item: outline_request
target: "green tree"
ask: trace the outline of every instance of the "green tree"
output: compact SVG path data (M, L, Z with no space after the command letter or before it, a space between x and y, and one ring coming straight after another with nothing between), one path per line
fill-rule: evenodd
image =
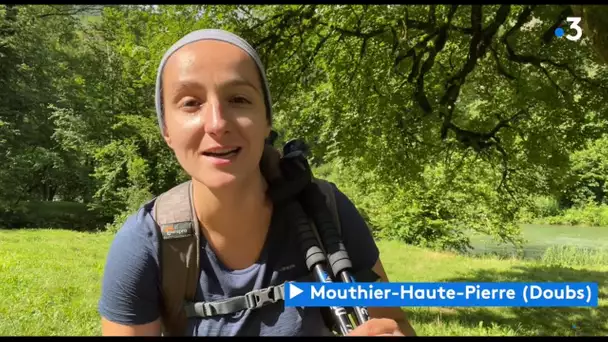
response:
M606 157L608 154L608 137L604 137L596 140L589 143L586 148L577 151L572 154L572 166L568 173L568 177L561 190L560 197L562 204L567 207L576 206L583 206L589 203L598 204L608 204L608 161Z
M602 5L573 5L572 9L575 16L581 17L581 23L584 30L583 34L589 37L592 44L597 55L598 59L601 63L608 64L608 37L605 32L608 32L608 6Z
M4 167L0 174L0 181L2 188L0 199L6 207L16 206L23 200L53 200L56 196L73 199L78 181L86 182L86 174L75 159L53 139L55 125L52 118L52 106L60 101L61 93L57 85L65 81L65 77L71 77L63 68L63 62L67 50L76 40L75 34L78 23L72 16L88 7L26 6L3 5L0 9L0 44L2 50L0 82L3 84L0 96L0 123L3 139L2 159Z
M367 217L377 234L417 245L466 250L470 230L495 236L498 240L518 242L516 216L536 195L556 196L568 186L590 189L592 183L576 183L572 175L596 172L577 166L594 162L579 151L602 135L606 128L607 66L597 59L602 47L595 29L602 24L593 11L584 12L584 36L578 43L556 38L553 31L579 10L576 6L465 5L298 5L276 6L235 5L105 6L99 12L88 6L1 6L0 11L0 145L6 168L0 172L1 204L5 209L20 201L61 199L81 201L115 219L114 228L146 200L186 178L159 134L154 107L154 85L159 61L167 48L189 31L204 28L224 28L243 36L259 50L271 83L275 114L274 124L284 139L303 138L312 146L313 164L344 188Z
M569 166L569 154L600 134L602 122L599 114L606 110L606 67L597 63L587 36L577 42L556 39L554 31L572 12L569 6L517 6L509 5L475 6L329 6L311 5L257 8L257 16L263 18L258 27L242 29L265 55L277 104L277 122L289 137L303 136L313 143L313 151L326 160L339 159L354 166L355 170L372 172L378 176L373 184L365 183L364 193L387 187L398 191L427 184L426 177L429 167L446 176L446 182L430 182L442 199L449 200L452 194L465 196L466 202L477 203L477 208L455 208L446 218L458 216L459 226L492 232L503 239L512 235L515 214L529 194L543 194L555 191ZM485 184L484 191L462 192L470 186L455 183L464 171L476 175L465 180L470 184ZM423 200L430 190L425 190L396 206L393 212ZM428 213L441 212L441 201L431 201ZM423 229L410 229L406 240L415 241ZM482 224L472 212L482 212L492 219ZM397 219L384 225L389 229L401 223ZM404 219L403 226L412 227L412 223Z

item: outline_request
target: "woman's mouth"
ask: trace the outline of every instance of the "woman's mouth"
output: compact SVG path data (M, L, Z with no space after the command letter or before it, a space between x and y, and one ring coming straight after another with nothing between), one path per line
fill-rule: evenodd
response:
M209 159L212 163L217 164L223 164L230 163L238 154L241 150L241 147L237 147L235 148L219 148L208 151L203 152L202 154Z

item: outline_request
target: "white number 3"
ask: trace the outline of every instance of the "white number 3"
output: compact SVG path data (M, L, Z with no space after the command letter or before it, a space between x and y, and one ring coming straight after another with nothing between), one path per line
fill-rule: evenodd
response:
M578 41L582 36L582 29L578 24L580 23L581 19L580 17L567 17L566 21L571 23L570 28L576 30L576 35L572 36L573 35L567 35L566 38L571 41Z

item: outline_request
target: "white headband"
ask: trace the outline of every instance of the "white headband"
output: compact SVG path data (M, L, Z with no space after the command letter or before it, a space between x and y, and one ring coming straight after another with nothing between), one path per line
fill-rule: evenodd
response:
M226 42L236 46L248 53L257 65L264 88L263 90L267 109L267 118L271 124L272 114L272 103L268 83L263 65L256 51L250 44L240 37L232 33L223 30L215 29L204 29L195 31L188 34L175 43L164 55L160 63L157 73L155 99L157 115L161 133L164 133L164 123L162 97L162 73L168 58L185 45L202 40L216 40Z

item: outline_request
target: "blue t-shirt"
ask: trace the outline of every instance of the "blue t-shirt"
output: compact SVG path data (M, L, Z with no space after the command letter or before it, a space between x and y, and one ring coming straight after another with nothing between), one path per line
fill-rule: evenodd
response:
M111 321L128 325L146 324L160 318L161 290L157 232L151 213L153 203L148 203L128 218L115 237L108 254L104 272L101 297L98 308L101 315ZM259 260L247 269L231 270L221 263L201 233L201 273L195 301L214 301L242 295L253 290L281 284L287 281L299 279L309 273L298 243L295 229L289 229L288 219L276 212L272 216L269 233ZM186 334L194 336L233 336L237 335L254 336L319 336L331 334L323 322L320 308L305 308L285 307L283 300L254 310L246 310L231 314L206 318L190 318ZM379 258L379 251L365 222L351 201L334 186L344 245L349 253L353 267L353 273L371 268Z

